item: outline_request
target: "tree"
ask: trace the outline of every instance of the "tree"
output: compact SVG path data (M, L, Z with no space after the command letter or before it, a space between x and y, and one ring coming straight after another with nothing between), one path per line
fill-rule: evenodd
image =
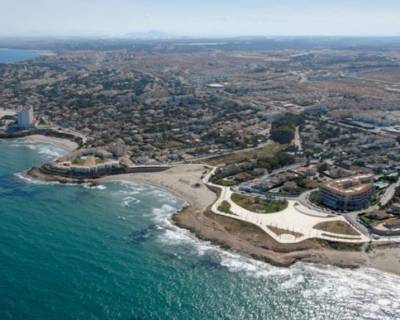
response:
M287 126L277 127L272 126L270 134L271 134L271 139L281 144L289 144L294 138L295 133L295 129L291 127Z

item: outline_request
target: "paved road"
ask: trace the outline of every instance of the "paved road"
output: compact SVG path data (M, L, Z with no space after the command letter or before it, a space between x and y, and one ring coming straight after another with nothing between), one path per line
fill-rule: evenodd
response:
M244 182L239 185L239 188L245 187L249 187L252 184L256 183L257 181L261 181L266 180L272 176L277 174L296 169L297 168L305 165L306 163L306 161L301 161L303 162L298 162L294 164L283 167L272 171L260 177L253 180Z
M297 147L298 151L302 151L302 146L300 134L299 126L297 126L295 132L295 138L294 136L293 144Z
M369 230L360 222L358 217L359 213L357 212L350 212L352 213L347 213L343 215L348 222L354 226L361 232L365 235L368 236L370 236Z
M380 206L382 206L382 207L388 204L390 200L394 197L396 189L400 186L400 179L395 183L391 184L386 190L384 194L381 198L380 202Z

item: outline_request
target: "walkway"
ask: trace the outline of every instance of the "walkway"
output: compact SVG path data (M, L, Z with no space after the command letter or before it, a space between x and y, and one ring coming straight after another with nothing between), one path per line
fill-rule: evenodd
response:
M219 186L209 182L209 178L214 174L216 167L211 172L204 177L203 182L210 186L221 190L221 194L217 201L213 204L211 209L214 213L247 222L256 225L278 242L283 243L297 243L309 239L316 238L331 241L347 243L362 243L369 242L370 238L360 233L357 235L338 234L315 229L314 226L322 222L331 222L340 221L347 224L346 220L343 216L325 217L309 211L312 209L306 207L297 201L293 200L288 200L288 207L282 211L276 213L264 214L260 214L252 212L241 207L231 200L231 196L233 192L230 187ZM222 212L218 209L223 201L229 202L231 214Z

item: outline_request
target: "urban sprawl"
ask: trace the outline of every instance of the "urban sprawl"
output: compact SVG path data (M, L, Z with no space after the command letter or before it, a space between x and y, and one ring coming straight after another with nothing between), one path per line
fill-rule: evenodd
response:
M152 43L130 49L112 48L76 48L59 50L49 47L54 52L29 61L0 66L0 107L5 111L0 120L1 136L11 137L44 132L48 134L70 135L80 143L77 150L40 168L42 173L74 179L89 179L116 173L163 170L184 164L204 164L205 173L201 182L219 193L211 209L214 213L255 224L280 243L295 243L312 237L338 242L359 243L400 239L400 52L395 48L361 47L281 49L224 47L219 48L166 41L158 45Z

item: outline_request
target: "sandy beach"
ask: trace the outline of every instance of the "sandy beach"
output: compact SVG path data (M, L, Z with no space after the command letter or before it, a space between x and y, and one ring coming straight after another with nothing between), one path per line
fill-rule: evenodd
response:
M202 165L198 164L188 165L179 165L165 171L154 173L140 173L116 175L105 177L98 180L99 182L120 180L140 182L156 186L166 190L185 200L189 204L191 208L195 209L204 210L210 206L216 199L216 195L211 191L202 183L201 179L209 169Z
M76 143L70 140L47 136L41 135L31 135L23 138L19 138L27 142L38 142L52 144L59 146L69 152L73 151L77 149L79 145Z
M334 265L348 268L369 267L393 273L400 274L400 248L395 246L355 245L339 244L321 240L313 239L293 244L282 244L277 242L256 226L245 222L214 214L210 210L211 205L216 201L217 197L201 180L210 170L207 166L200 164L181 164L167 170L155 173L147 172L107 176L93 181L99 183L111 181L129 181L150 184L167 191L186 201L188 206L174 216L174 221L178 226L189 230L195 234L198 238L215 243L226 249L279 266L287 267L299 261ZM69 151L75 150L79 145L68 140L38 135L34 135L24 138L26 141L52 143L60 146ZM39 174L36 177L33 171L33 176L39 179L55 179ZM69 182L67 178L64 182Z
M117 175L99 179L98 182L102 182L122 180L150 184L166 190L187 201L188 205L185 209L175 215L174 220L177 225L194 233L198 238L215 243L222 247L253 258L264 261L277 266L287 267L299 261L334 265L348 268L369 267L392 273L400 274L400 248L393 246L382 247L339 244L320 240L308 240L295 244L281 244L277 242L256 226L244 222L214 214L208 209L216 199L216 194L207 188L201 181L208 169L201 164L191 165L187 164L174 167L163 172L153 173L141 173Z

